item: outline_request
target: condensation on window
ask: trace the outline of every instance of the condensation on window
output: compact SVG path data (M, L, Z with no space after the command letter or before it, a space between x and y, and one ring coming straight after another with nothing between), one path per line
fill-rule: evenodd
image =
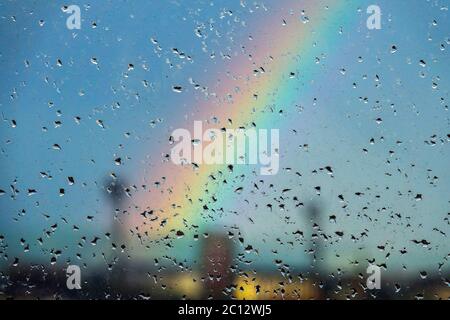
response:
M78 0L71 4L5 1L0 4L0 253L0 299L354 299L449 299L450 163L449 72L450 21L447 1L337 1L180 1L89 2Z

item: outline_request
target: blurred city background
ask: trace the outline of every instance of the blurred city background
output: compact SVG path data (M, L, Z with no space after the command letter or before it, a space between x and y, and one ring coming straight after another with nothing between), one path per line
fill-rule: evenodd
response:
M310 1L224 1L115 1L63 3L59 1L1 1L0 6L0 265L0 299L432 299L449 299L450 170L449 60L450 33L449 2L444 0ZM260 175L258 165L220 165L192 164L178 166L170 161L171 134L177 127L193 131L194 121L202 121L206 127L280 129L279 172L271 176ZM66 269L70 264L81 267L81 290L69 290L66 286ZM368 265L381 267L381 288L370 290L366 284ZM381 29L367 29L368 7L374 4L381 8ZM81 29L69 29L66 23L71 3L80 7Z

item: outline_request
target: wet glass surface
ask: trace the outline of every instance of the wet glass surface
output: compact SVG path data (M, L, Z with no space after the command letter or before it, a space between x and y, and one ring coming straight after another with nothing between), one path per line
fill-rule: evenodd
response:
M449 299L450 178L449 64L450 28L449 1L376 1L334 1L212 1L188 1L78 2L69 7L57 3L28 1L3 1L0 5L0 238L0 299L61 298L115 298L326 299ZM245 131L243 156L228 159L227 144L234 142L240 131ZM176 133L190 133L184 139Z

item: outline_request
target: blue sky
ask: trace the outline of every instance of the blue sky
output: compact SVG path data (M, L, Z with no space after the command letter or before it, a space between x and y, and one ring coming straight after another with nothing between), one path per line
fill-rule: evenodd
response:
M236 52L249 34L258 34L241 23L268 18L279 1L264 1L267 12L253 3L244 8L237 1L230 5L228 1L149 1L92 3L77 1L82 9L82 30L70 31L65 27L66 15L58 3L28 1L19 2L8 1L0 4L0 67L2 71L0 98L0 189L6 192L0 196L0 233L7 239L7 255L20 257L21 261L50 261L51 248L63 247L63 258L72 258L80 249L76 245L83 234L89 240L110 230L109 205L105 196L104 181L112 171L132 184L140 184L144 175L161 160L160 155L151 153L165 143L172 130L172 118L175 113L188 113L199 94L191 90L180 96L171 91L175 83L188 88L190 78L212 88L222 73L220 53ZM306 200L321 203L326 217L335 214L340 217L335 225L325 221L323 228L330 233L341 229L347 234L370 230L368 239L356 244L348 238L329 245L326 255L329 267L348 266L348 260L376 257L382 262L387 251L380 251L377 246L393 247L389 266L398 271L406 264L413 271L424 269L434 271L448 253L450 175L447 167L450 159L448 102L449 98L449 22L447 1L377 1L383 10L383 30L371 32L360 27L345 32L346 45L324 69L324 75L315 92L318 100L315 106L307 99L301 101L305 108L299 119L308 119L295 125L297 114L282 134L285 153L281 167L291 167L303 173L304 179L300 185L286 169L273 179L278 184L294 189ZM276 237L289 238L284 232L297 227L285 223L285 215L297 220L295 208L286 213L261 209L256 216L245 198L254 202L267 201L264 197L245 192L227 210L241 209L254 218L256 225L250 224L245 214L238 218L233 215L217 218L210 228L221 228L225 225L238 224L252 244L262 253L254 259L256 265L273 265L273 248L278 248L284 260L302 264L287 246L278 246ZM333 165L335 178L311 172L324 165ZM40 246L37 242L56 222L58 230ZM426 239L432 244L428 249L412 244L411 239ZM348 195L348 206L344 209L336 197L340 194ZM102 249L101 245L80 250L87 256ZM199 38L196 34L198 27L208 33L207 40ZM182 59L173 53L173 47L191 57ZM24 252L21 238L31 245L31 252ZM319 198L313 189L318 185L323 187ZM162 49L158 51L150 38L156 39ZM269 246L259 241L265 232ZM220 33L207 30L212 22ZM68 186L68 176L75 178L75 185ZM13 197L10 185L21 191ZM404 247L410 252L406 255L397 254ZM311 146L307 152L298 147L304 144ZM78 233L73 233L72 224L80 226ZM423 201L413 199L418 193L423 195ZM114 160L120 157L123 165L117 166ZM27 189L37 190L36 194L28 195ZM354 196L357 191L364 192L365 196ZM65 195L60 197L60 187L65 189ZM302 134L292 135L293 127ZM361 1L363 15L366 1ZM398 49L395 53L390 52L393 45ZM345 76L338 71L346 68ZM57 143L62 150L53 149ZM401 218L390 218L400 213ZM182 257L185 252L174 252Z

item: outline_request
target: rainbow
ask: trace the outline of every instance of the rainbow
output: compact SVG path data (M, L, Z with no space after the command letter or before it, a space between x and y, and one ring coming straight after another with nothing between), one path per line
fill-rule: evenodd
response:
M310 85L321 80L321 60L332 58L320 56L325 48L338 56L338 51L345 41L339 34L340 27L349 24L355 24L358 19L355 1L351 1L333 1L329 8L318 4L319 1L291 1L290 5L271 14L269 21L265 20L254 26L250 26L249 30L258 30L253 39L248 41L245 48L246 52L220 64L215 76L222 80L216 92L217 99L210 99L195 103L196 106L188 118L180 116L177 127L192 130L194 120L204 120L204 129L215 127L247 127L253 123L259 128L280 128L289 124L292 120L276 116L276 109L282 106L286 108L294 107L300 96L303 100L314 96L314 86ZM159 181L160 185L138 195L134 203L136 212L130 214L126 224L134 234L138 233L153 240L161 239L180 230L185 230L193 225L202 225L203 206L210 203L214 196L214 207L219 207L232 199L233 189L224 184L216 182L232 178L242 173L251 173L255 168L240 166L230 173L226 165L202 165L194 170L191 165L177 166L170 161L166 161L152 169L152 175L146 179L150 182ZM167 149L160 150L159 154L169 153L171 145L167 144ZM316 42L321 42L320 51L316 46ZM219 123L214 123L211 119L217 119Z

